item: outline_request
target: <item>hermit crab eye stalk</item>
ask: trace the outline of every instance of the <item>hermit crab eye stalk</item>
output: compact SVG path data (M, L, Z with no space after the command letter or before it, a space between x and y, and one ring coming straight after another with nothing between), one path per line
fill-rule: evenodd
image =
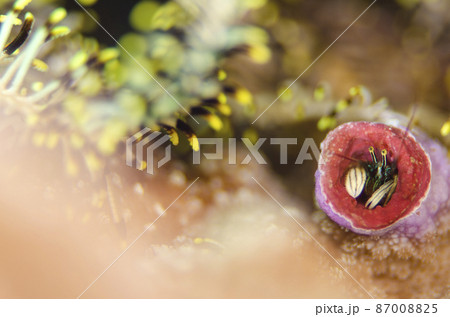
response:
M377 163L377 159L376 157L374 148L371 146L370 145L369 150L370 154L374 163Z
M388 150L384 149L381 151L382 159L382 166L385 167L386 167L387 163L387 151Z

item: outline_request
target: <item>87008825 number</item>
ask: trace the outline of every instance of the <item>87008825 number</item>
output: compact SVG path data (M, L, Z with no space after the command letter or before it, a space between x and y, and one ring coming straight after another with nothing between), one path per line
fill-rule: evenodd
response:
M417 313L430 314L428 313L434 314L438 312L437 305L438 304L384 304L376 304L376 313Z

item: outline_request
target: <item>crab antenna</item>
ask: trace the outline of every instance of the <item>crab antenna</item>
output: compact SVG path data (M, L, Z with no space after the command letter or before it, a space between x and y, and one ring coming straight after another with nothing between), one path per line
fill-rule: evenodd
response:
M404 145L404 141L408 132L409 132L418 107L418 105L419 104L415 103L413 105L411 117L409 120L409 121L403 134L401 146L399 152L400 154L402 150Z

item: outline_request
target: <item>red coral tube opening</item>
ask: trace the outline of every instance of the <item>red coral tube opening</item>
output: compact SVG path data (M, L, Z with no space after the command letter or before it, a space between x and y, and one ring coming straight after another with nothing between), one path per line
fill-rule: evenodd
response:
M319 205L337 223L357 233L375 234L388 228L398 221L414 213L428 193L431 179L431 163L429 157L410 132L378 123L360 122L351 122L342 125L330 132L322 144L322 152L318 170L316 174L316 194ZM379 205L372 209L366 208L364 203L350 196L347 191L344 182L347 171L358 162L370 162L372 159L368 150L371 146L375 148L375 154L380 158L380 150L387 149L387 163L397 167L398 182L395 191L385 206Z

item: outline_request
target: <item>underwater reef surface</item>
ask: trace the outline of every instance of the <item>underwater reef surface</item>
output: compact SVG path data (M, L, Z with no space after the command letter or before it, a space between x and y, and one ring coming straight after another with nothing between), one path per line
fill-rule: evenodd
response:
M298 4L287 1L197 1L139 2L132 10L123 34L112 34L119 42L113 47L104 46L105 38L93 38L80 34L96 26L81 8L67 12L62 1L0 1L0 109L1 241L6 241L5 260L1 262L0 295L6 298L73 298L79 296L97 298L218 298L222 297L281 298L396 298L448 298L449 256L448 150L450 129L448 103L450 97L447 32L446 1L418 2L411 8L402 2L374 5L297 81L293 83L367 6L358 1L303 1ZM317 163L313 158L300 165L294 163L304 139L312 138L318 146L328 132L343 123L357 121L380 122L404 130L412 116L411 132L431 159L431 187L419 208L425 208L426 227L420 236L393 231L369 236L352 232L333 221L315 204L314 191ZM260 149L268 164L231 164L226 160L202 160L198 166L191 163L193 152L200 150L199 137L229 137L246 138L298 138L299 143L288 147L286 164L279 164L280 153L266 143ZM152 175L125 165L125 139L146 126L170 136L173 159ZM237 146L237 163L245 160L249 150L242 143ZM105 13L94 5L88 12L102 24ZM127 252L89 288L92 282L123 252ZM413 102L415 111L407 112Z

